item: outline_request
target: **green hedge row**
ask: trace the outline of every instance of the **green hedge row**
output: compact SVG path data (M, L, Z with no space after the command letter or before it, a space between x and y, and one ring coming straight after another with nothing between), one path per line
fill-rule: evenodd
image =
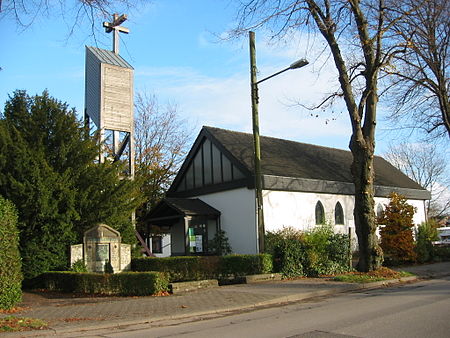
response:
M272 259L271 255L265 254L258 254L256 255L239 255L217 256L188 256L157 258L153 257L132 259L131 268L134 271L158 271L167 273L171 282L189 281L207 279L221 279L231 277L238 277L255 274L270 273L272 270Z
M17 227L17 213L13 204L9 201L0 196L0 309L10 309L20 302L22 298L21 284L23 279L21 271L21 259L19 249L19 235Z
M80 273L69 271L60 271L56 272L47 272L40 275L34 283L34 287L38 288L42 288L53 291L59 291L71 293L101 294L131 296L139 296L152 295L161 292L168 291L168 279L166 274L158 272L125 272L114 274L86 273Z

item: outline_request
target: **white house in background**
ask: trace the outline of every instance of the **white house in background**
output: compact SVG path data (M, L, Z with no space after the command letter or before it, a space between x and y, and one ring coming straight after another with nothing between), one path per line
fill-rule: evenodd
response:
M167 194L166 198L151 211L147 219L150 233L152 228L171 235L171 255L204 254L208 253L208 242L219 229L225 230L234 253L253 254L258 252L258 238L253 168L253 137L249 134L210 127L203 127ZM318 146L269 137L261 137L261 150L265 231L274 231L286 226L306 231L325 221L332 224L337 232L347 233L350 229L354 234L354 188L350 171L352 156L349 151ZM414 222L418 224L426 220L426 200L430 199L430 193L379 156L374 157L375 175L375 193L376 213L380 212L389 201L388 196L392 191L404 195L415 208Z

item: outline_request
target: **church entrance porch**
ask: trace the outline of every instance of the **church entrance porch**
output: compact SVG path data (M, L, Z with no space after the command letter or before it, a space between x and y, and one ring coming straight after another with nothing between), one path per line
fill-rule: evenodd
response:
M149 239L159 235L170 236L170 253L164 256L195 255L209 255L211 253L208 247L208 242L213 239L215 235L220 228L220 212L206 203L198 199L170 198L166 198L157 205L151 212L146 219L147 225L147 233L150 234L148 241L154 241Z

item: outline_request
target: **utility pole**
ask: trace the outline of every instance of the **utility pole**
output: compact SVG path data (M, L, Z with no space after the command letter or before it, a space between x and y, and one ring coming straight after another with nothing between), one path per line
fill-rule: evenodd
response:
M256 59L255 36L255 32L249 31L250 59L251 90L252 110L253 137L254 141L254 169L255 183L256 205L256 210L258 234L259 253L263 253L265 250L265 243L264 239L265 235L265 230L263 210L262 182L261 167L260 133L259 128L259 121L258 102L259 104L258 89Z

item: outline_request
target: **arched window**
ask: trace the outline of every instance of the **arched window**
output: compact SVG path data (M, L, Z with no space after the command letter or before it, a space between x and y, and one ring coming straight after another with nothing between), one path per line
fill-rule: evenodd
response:
M323 206L321 202L319 200L316 204L315 209L315 220L316 224L325 224L325 214Z
M384 210L384 209L381 203L380 202L377 206L376 212L376 216L377 218L381 217Z
M344 214L342 206L340 203L341 202L337 202L335 206L335 210L334 214L335 218L335 224L344 224Z

